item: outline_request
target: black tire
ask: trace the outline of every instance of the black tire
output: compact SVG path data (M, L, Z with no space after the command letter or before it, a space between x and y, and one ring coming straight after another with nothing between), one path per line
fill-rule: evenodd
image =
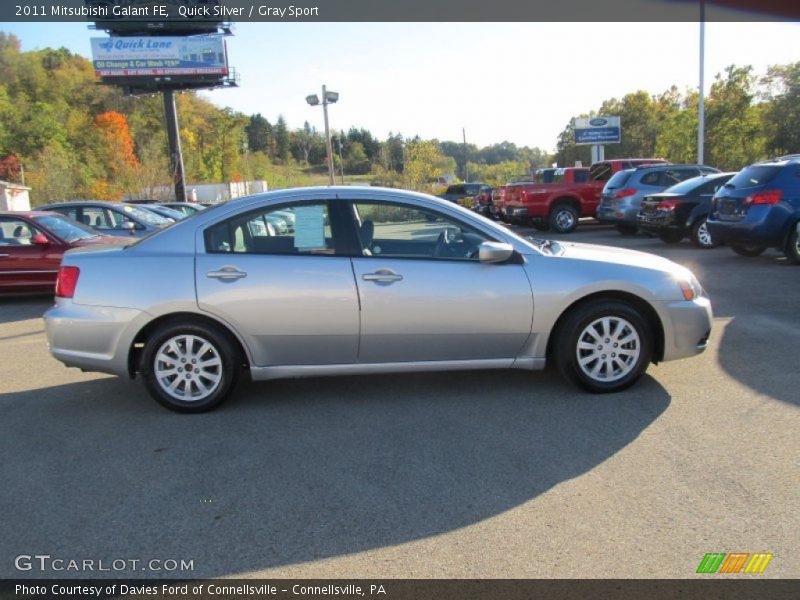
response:
M639 229L636 225L626 224L616 224L615 226L618 232L623 235L635 235Z
M675 245L679 244L683 240L684 236L683 232L678 230L667 230L658 234L659 239L666 244Z
M756 257L762 254L766 250L766 246L750 245L731 245L731 249L737 254L741 256L748 257Z
M549 222L538 220L530 220L529 225L538 231L548 231L550 228Z
M715 240L706 226L707 218L702 218L694 223L691 230L690 239L694 246L700 249L711 249L719 246L719 242Z
M569 233L577 229L579 216L578 211L570 204L561 202L552 207L548 219L549 228L556 233Z
M796 224L793 231L790 235L784 250L784 254L789 262L796 265L800 264L800 237L798 234L797 226Z
M160 326L149 337L142 352L140 371L147 389L153 398L163 406L173 411L185 413L200 413L212 410L221 404L232 392L239 378L242 360L239 349L222 328L195 321L173 321ZM192 399L181 399L173 396L163 387L168 383L172 384L179 380L175 393L186 395L187 388L190 397L196 388L201 397ZM167 368L173 363L178 372L175 378L169 379L171 373L160 378L157 374L159 364ZM218 357L220 365L211 365L206 369L198 368L197 363L190 362L193 351L196 356L195 360L205 357L207 362L214 362ZM181 346L180 339L187 340L186 336L193 336L194 340ZM204 397L200 386L210 387L211 391ZM164 347L173 340L172 350ZM180 359L180 352L188 354L187 358ZM175 362L163 360L166 355ZM206 342L210 348L204 352Z
M594 393L607 393L620 391L629 387L641 378L651 361L653 350L653 338L652 327L637 309L627 303L611 300L602 300L578 306L569 313L555 333L553 353L557 367L564 377L579 387ZM598 347L596 352L594 348L587 350L579 349L579 343L586 343L592 336L586 332L595 322L606 317L610 318L610 327L613 333L617 323L622 321L626 323L617 337L624 340L634 330L639 342L632 341L622 345L621 350L616 348L613 336L597 340ZM614 372L604 381L600 375L596 378L583 370L593 368L600 362L608 375L608 363L615 370L619 370L615 378ZM595 361L590 361L582 368L579 362L578 353L596 353L600 357ZM629 362L621 367L606 361L613 361L620 363ZM616 356L616 352L629 353L628 357ZM638 356L633 356L633 344L638 350ZM614 358L606 354L598 354L606 349ZM585 361L593 354L585 354ZM597 333L603 333L598 330L593 330Z

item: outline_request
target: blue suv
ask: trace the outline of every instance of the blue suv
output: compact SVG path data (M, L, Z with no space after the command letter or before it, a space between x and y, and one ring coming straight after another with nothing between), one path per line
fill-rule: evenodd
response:
M754 164L740 171L714 195L707 226L713 238L729 245L738 254L745 256L757 256L770 246L783 251L790 262L800 265L800 242L797 237L800 220L800 157L783 157Z

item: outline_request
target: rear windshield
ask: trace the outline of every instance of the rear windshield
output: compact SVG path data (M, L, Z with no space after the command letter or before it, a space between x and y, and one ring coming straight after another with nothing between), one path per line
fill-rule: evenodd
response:
M606 184L606 188L618 188L623 186L627 183L630 178L632 171L619 171L611 177Z
M781 169L781 166L751 166L744 169L737 174L729 181L727 185L737 188L747 188L762 185L773 179Z
M60 215L45 215L33 217L35 221L40 224L62 240L68 243L72 243L81 240L91 239L98 237L98 233L94 230L84 225L59 214Z

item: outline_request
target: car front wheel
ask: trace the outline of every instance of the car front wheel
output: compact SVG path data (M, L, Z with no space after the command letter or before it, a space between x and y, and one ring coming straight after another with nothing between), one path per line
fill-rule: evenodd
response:
M229 396L238 379L241 362L237 348L220 328L201 323L184 322L180 323L168 323L158 328L146 342L142 357L141 370L146 387L153 398L167 408L178 412L193 413L204 412L214 409Z
M620 391L634 384L644 373L651 360L653 349L652 330L645 318L632 305L616 301L602 301L580 306L567 316L556 335L554 355L558 369L567 379L582 388L595 393L604 393Z

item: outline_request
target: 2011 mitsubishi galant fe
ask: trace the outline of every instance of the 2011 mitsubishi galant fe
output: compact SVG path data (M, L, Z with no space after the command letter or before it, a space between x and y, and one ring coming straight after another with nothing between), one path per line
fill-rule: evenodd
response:
M218 205L124 247L80 248L65 254L58 277L56 303L44 316L51 354L68 366L132 377L141 375L151 395L165 407L182 412L210 411L229 396L244 369L255 380L304 376L490 368L541 369L552 360L565 377L590 392L617 392L637 382L650 363L693 356L705 350L712 322L711 302L690 270L658 256L616 248L524 238L460 206L424 194L379 188L329 187L268 192ZM280 232L269 224L272 213L293 214L294 228Z

